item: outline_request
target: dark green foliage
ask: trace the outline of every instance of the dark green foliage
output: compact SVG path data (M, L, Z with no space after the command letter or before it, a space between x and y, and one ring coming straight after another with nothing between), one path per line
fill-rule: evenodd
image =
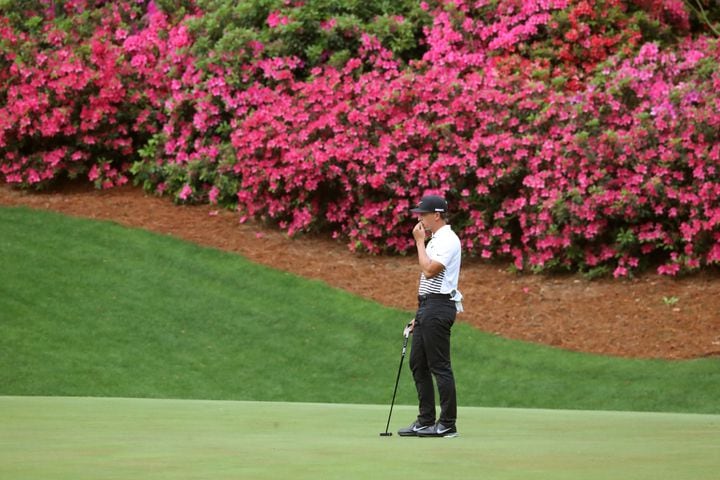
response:
M232 0L199 0L198 5L205 15L189 23L196 38L194 53L207 62L221 61L225 66L228 62L237 66L263 58L294 56L304 63L299 75L307 75L314 66L332 64L339 67L348 59L357 54L363 33L374 35L399 58L407 61L419 58L425 50L422 43L423 28L431 23L431 16L421 9L418 2L411 0L386 1L382 0L309 0L301 3L279 0L255 0L239 2Z

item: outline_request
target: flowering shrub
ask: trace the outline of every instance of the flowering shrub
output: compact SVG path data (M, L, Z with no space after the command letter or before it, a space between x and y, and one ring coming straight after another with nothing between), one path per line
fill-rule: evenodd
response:
M285 50L274 53L259 40L296 38L287 33L303 10L304 2L270 4L255 21L269 31L253 30L235 57L219 37L214 47L195 39L194 32L213 32L222 9L206 14L188 5L184 22L167 17L162 3L113 2L103 6L95 27L84 37L51 21L19 26L9 15L0 22L2 96L0 100L0 172L8 183L39 186L61 174L86 174L100 186L121 185L129 176L149 190L171 195L179 202L236 203L241 214L274 223L291 234L312 231L330 232L354 249L375 252L405 252L411 247L409 207L428 191L445 195L454 207L452 222L469 253L484 258L508 258L516 268L537 271L564 269L621 276L655 265L660 273L672 275L720 262L719 143L720 112L720 51L716 40L697 32L710 28L676 1L563 0L436 1L418 4L433 20L425 30L421 55L397 55L376 35L361 34L342 62L321 61L319 56ZM329 16L319 28L334 29L342 20ZM243 9L266 4L245 3Z
M154 15L149 14L150 20L144 20L138 7L130 2L109 4L100 10L87 9L85 1L60 2L39 2L48 5L41 13L49 20L41 22L39 16L34 17L35 31L27 33L11 27L12 16L0 17L0 30L3 97L0 112L0 153L3 159L0 171L7 182L40 189L62 173L74 177L84 173L100 187L122 185L128 181L127 172L136 148L144 143L162 119L157 96L147 88L147 79L138 76L138 71L153 61L153 44L143 44L144 52L133 55L124 44L130 30L141 24L149 23L147 30L152 31ZM71 12L62 22L53 22L56 10Z
M348 59L356 56L364 33L373 35L387 48L391 49L398 59L411 60L422 54L423 27L430 25L431 16L420 8L416 0L395 0L391 2L374 0L359 2L339 0L308 1L292 0L248 0L241 2L233 0L198 0L197 4L205 14L188 23L196 40L192 52L202 63L219 61L226 65L240 65L268 58L295 57L303 63L293 72L299 77L306 77L314 66L328 64L341 68Z

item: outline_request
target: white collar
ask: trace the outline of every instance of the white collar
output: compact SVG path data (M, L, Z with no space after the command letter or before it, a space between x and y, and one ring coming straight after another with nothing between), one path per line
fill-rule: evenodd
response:
M444 226L439 229L435 232L432 233L432 237L430 238L433 238L438 235L442 234L445 230L449 230L451 229L449 224L445 224Z

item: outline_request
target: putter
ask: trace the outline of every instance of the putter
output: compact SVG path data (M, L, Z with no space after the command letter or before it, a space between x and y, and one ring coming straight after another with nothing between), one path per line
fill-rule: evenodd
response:
M405 328L403 334L404 338L400 362L391 403L390 410L387 423L385 432L378 434L381 436L392 436L392 433L388 431L389 429L389 425L392 413L397 390L403 363L405 357L410 331L409 332L411 321Z

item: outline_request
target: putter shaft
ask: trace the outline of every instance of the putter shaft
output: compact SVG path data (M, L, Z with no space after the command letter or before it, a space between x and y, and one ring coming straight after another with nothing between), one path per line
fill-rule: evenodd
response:
M406 353L409 335L404 335L404 339L401 356L400 363L397 375L389 414L385 432L380 434L380 436L390 436L393 434L388 432L391 417L396 396L398 386L403 363L404 358Z

